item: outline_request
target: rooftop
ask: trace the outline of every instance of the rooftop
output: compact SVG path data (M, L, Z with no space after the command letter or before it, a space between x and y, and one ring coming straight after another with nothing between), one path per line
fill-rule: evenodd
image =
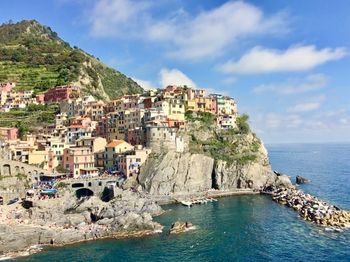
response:
M112 148L117 146L123 143L127 143L123 140L114 140L112 141L108 144L105 146L108 148Z

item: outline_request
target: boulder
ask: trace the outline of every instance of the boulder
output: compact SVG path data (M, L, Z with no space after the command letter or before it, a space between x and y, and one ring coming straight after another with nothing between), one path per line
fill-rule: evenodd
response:
M172 234L177 234L185 232L191 230L195 229L195 228L192 223L188 222L182 222L178 221L174 223L173 223L170 229L169 233Z
M296 184L301 184L307 183L311 182L307 179L303 177L298 175L297 177L296 175Z

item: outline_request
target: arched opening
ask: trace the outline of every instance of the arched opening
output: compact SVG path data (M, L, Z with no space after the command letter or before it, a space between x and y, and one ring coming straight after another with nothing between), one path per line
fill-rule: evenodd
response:
M4 164L3 167L3 176L7 176L11 175L11 168L9 164Z
M91 187L92 185L92 183L90 182L88 182L88 186Z
M73 185L72 183L72 188L75 188L84 187L84 184L82 183L74 183Z
M93 191L87 188L81 188L77 190L76 191L76 197L79 198L92 196L94 195Z
M101 195L101 200L105 202L109 202L112 198L113 200L114 195L114 191L112 187L111 188L107 187L105 187Z

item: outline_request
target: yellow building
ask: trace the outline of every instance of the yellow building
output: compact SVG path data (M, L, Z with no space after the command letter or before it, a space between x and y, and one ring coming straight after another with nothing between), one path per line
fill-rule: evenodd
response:
M29 152L28 157L28 164L33 165L39 166L39 167L47 170L51 170L49 168L49 162L50 158L49 156L49 152L45 150L35 150L31 152Z
M185 110L186 110L184 101L180 99L169 99L169 113L168 118L173 120L180 121L184 121L185 119Z
M113 140L108 144L106 145L105 154L105 168L110 169L115 169L117 166L118 162L117 155L120 154L130 151L134 150L134 147L130 144L126 142L123 140Z
M76 142L76 146L79 147L89 147L92 151L92 153L96 153L102 151L100 150L104 150L107 143L106 139L101 137L80 137Z

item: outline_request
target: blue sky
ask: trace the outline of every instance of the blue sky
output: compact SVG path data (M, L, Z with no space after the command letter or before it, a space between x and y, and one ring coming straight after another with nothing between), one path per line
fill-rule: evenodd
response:
M323 1L257 0L253 1L175 0L162 1L138 0L45 0L28 1L27 0L0 1L1 23L10 20L35 19L51 28L72 45L76 45L99 58L104 62L133 78L146 88L183 83L205 88L212 92L221 92L233 97L238 101L239 111L250 115L250 121L254 131L267 143L298 142L350 142L349 74L350 62L349 52L350 36L347 29L350 25L350 6L347 0Z

